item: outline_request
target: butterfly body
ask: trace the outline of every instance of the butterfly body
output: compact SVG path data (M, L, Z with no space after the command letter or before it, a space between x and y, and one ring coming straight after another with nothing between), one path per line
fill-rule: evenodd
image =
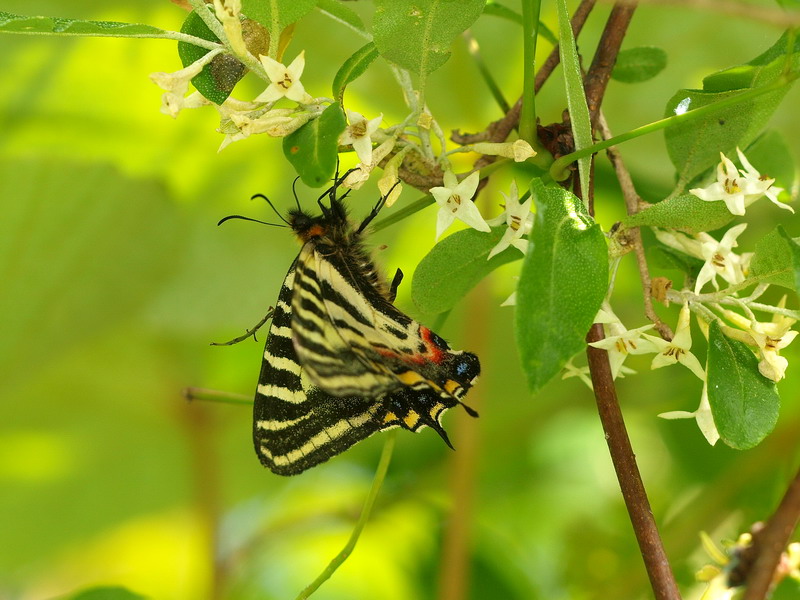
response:
M314 217L298 208L289 212L287 222L303 245L281 286L268 335L255 397L253 434L256 451L263 465L279 475L294 475L325 461L376 432L398 426L413 431L430 426L450 445L440 420L443 413L460 402L479 374L479 361L474 354L452 350L442 338L392 306L401 272L389 286L380 276L363 243L363 232L379 206L357 228L349 221L344 203L335 197L336 185L331 190L329 207L319 203L322 214Z

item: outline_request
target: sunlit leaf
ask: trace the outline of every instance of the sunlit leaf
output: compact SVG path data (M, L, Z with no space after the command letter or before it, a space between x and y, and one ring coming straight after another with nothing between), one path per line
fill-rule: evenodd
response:
M589 217L583 204L578 198L560 187L544 187L537 178L531 183L537 209L531 240L531 246L525 258L517 291L516 336L522 362L531 391L538 390L554 376L572 356L585 347L585 337L599 309L607 290L608 280L608 257L606 240L598 224Z
M472 229L467 229L454 233L436 244L420 263L414 273L412 284L412 299L421 312L428 314L437 314L451 309L485 276L503 264L523 258L522 252L515 248L508 248L487 261L487 257L492 249L501 239L506 229L504 226L492 228L491 232L482 232Z
M332 104L317 118L307 123L291 134L285 137L283 143L284 154L297 171L304 183L312 187L319 187L329 182L336 168L338 153L338 138L346 126L346 120L339 102Z
M758 360L747 345L724 335L720 326L714 320L709 327L708 369L708 396L714 421L722 440L730 447L742 450L752 448L762 441L773 429L777 421L780 402L775 383L758 373Z

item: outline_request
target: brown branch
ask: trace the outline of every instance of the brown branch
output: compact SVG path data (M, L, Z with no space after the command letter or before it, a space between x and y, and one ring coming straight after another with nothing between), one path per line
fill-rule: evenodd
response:
M617 3L613 7L605 26L592 62L584 81L584 86L593 129L596 127L600 109L610 76L635 8L635 4L623 4Z
M586 350L599 413L612 460L621 490L642 555L656 600L680 600L680 595L658 531L630 442L617 398L607 352L590 346ZM587 342L601 341L604 337L601 324L594 324L588 332Z
M651 279L641 236L639 227L628 230L633 245L644 295L644 310L647 317L655 326L661 337L667 340L672 340L673 333L669 326L663 322L654 310L651 291ZM614 169L622 191L628 216L640 211L641 199L636 191L631 177L616 147L612 146L607 149L607 155ZM612 135L601 109L598 114L598 129L603 139L610 139Z
M776 579L776 570L779 565L781 558L800 519L800 471L798 471L775 512L763 528L754 534L752 547L755 559L749 572L746 577L747 588L742 600L763 600L768 597L772 586Z

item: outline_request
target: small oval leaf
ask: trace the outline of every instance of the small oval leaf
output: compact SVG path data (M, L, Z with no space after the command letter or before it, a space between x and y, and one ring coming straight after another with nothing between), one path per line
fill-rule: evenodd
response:
M675 229L692 233L697 233L703 231L713 231L726 225L734 219L724 202L720 201L710 202L704 201L689 193L672 197L654 204L639 212L628 216L622 222L625 227L651 226Z
M491 232L482 232L472 229L466 229L452 234L435 245L419 264L414 273L411 290L412 300L422 313L429 314L438 314L451 309L484 277L503 264L523 258L522 253L515 248L508 248L487 260L490 251L498 244L507 227L503 226L492 228Z
M637 83L646 81L656 76L667 66L667 53L662 49L657 47L645 46L632 48L620 51L612 72L612 76L615 80L626 83Z
M742 450L752 448L762 441L773 429L777 421L780 403L775 383L760 374L758 368L758 359L744 343L726 337L716 321L711 323L709 330L708 369L708 396L714 421L722 440L730 447Z
M285 155L305 184L311 187L319 187L329 182L336 168L338 153L338 138L346 126L346 120L340 104L337 102L327 107L319 117L305 124L283 140L283 150Z
M533 179L532 186L537 210L531 238L531 246L524 260L517 293L516 336L521 358L531 391L536 391L556 375L570 358L585 347L585 336L599 309L608 287L608 254L606 240L600 228L588 214L582 202L571 193L559 187L544 187L539 179Z
M340 102L342 102L345 89L347 85L362 75L373 61L379 56L378 50L373 42L369 42L358 50L346 60L339 69L334 77L332 87L334 99Z

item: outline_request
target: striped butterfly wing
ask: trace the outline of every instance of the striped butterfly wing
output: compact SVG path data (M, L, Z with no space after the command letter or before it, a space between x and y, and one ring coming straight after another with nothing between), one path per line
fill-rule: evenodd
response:
M261 462L277 474L288 475L299 473L332 457L378 431L399 426L416 432L425 425L434 429L450 445L440 420L446 410L456 405L475 380L480 369L476 355L451 350L445 341L395 308L362 272L350 266L358 261L346 260L336 253L320 252L315 244L307 243L290 269L279 294L267 340L254 407L254 442Z
M383 406L373 399L354 396L334 397L311 383L299 362L292 339L292 311L291 304L296 272L293 264L285 279L277 301L267 339L254 405L254 444L261 463L280 476L297 474L328 459L380 430L385 422Z

